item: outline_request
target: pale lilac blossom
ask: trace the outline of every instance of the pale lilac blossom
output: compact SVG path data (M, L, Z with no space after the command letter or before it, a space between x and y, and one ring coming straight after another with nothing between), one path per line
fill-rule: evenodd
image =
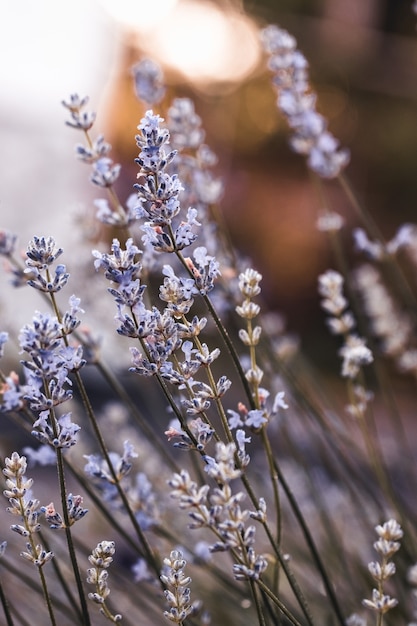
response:
M132 67L132 71L134 78L134 84L136 96L149 105L153 105L158 103L164 98L166 91L163 73L159 65L151 59L145 58Z
M186 562L181 551L171 551L169 558L164 558L164 567L160 577L166 588L164 592L169 609L163 613L170 621L181 625L193 612L193 607L191 603L191 592L189 586L191 582L191 578L184 573L184 569Z
M47 444L43 444L36 449L35 449L28 446L24 447L23 451L26 457L30 464L35 465L37 464L41 466L56 465L56 453L52 447Z
M402 539L404 533L398 522L394 519L390 519L382 525L376 525L375 530L379 538L373 545L380 558L380 562L369 562L368 568L373 578L376 580L378 587L372 590L372 599L363 599L362 604L366 607L382 615L393 608L398 605L398 600L389 596L384 593L383 587L387 579L391 578L395 573L396 569L394 563L389 560L400 548L400 544L399 540Z
M99 135L92 143L91 145L85 146L80 144L76 146L76 153L78 158L85 163L92 164L100 159L104 157L109 153L111 149L111 145L105 141L103 135Z
M3 331L1 332L0 333L0 357L1 359L4 355L4 347L7 342L9 338L9 336L7 332Z
M92 127L96 118L96 114L94 112L82 111L89 101L88 97L81 97L77 94L73 92L67 99L62 101L62 105L70 111L70 119L66 121L67 125L80 130L87 131Z
M141 582L150 582L154 580L154 576L147 565L147 561L143 558L139 558L136 562L131 568L132 574L133 572L134 582L138 583Z
M190 98L175 98L172 103L168 113L168 121L172 145L179 151L187 148L197 150L204 140L205 134L201 124L201 119L195 112L194 104Z
M105 603L110 591L108 584L108 574L107 570L113 561L113 557L115 553L115 545L114 541L101 541L92 552L88 559L92 566L87 571L87 583L91 584L95 586L95 592L88 593L88 598L101 607L101 611L104 612ZM122 614L112 614L107 607L105 614L114 624L122 620Z
M274 73L273 82L278 92L277 105L286 118L293 134L290 140L290 145L295 152L305 155L310 169L323 178L333 178L339 175L347 165L349 161L349 151L339 147L339 142L327 129L327 123L324 117L316 111L316 94L311 90L308 73L308 62L297 48L297 43L294 37L284 30L274 25L269 25L260 34L265 51L270 55L268 67Z
M0 255L7 257L11 257L15 251L17 240L17 235L6 230L0 230Z
M76 436L81 427L71 421L71 413L67 413L63 415L56 420L55 431L51 424L51 417L48 411L41 411L38 418L33 424L32 435L43 444L49 444L55 448L67 448L71 447L77 443L77 438Z
M41 271L46 269L55 262L58 257L63 253L63 249L57 246L57 245L53 237L39 237L35 236L29 243L26 251L27 257L25 263L28 268L35 268Z

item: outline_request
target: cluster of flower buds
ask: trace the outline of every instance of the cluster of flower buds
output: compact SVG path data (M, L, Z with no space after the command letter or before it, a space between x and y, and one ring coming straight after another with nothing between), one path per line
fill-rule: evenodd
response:
M115 543L112 541L102 541L96 547L88 558L93 567L87 570L87 583L95 585L95 591L88 594L88 598L100 606L100 612L108 618L111 622L115 623L122 620L122 615L118 614L112 614L109 610L106 604L106 600L110 592L108 584L108 572L107 570L113 561L113 557L115 552Z
M379 539L374 543L374 548L380 557L380 561L374 561L369 563L368 568L377 585L372 592L372 599L364 599L362 604L366 607L382 615L399 604L397 600L384 593L383 589L385 582L395 574L396 569L394 563L390 560L393 556L400 548L400 540L403 536L403 532L400 526L396 520L391 519L382 525L377 525L375 528Z
M183 572L186 562L181 552L175 550L170 553L169 558L164 558L164 568L160 578L163 583L167 588L164 593L169 606L169 610L164 612L165 617L171 621L178 624L182 624L185 619L193 613L193 608L190 600L191 594L189 586L192 579Z
M31 492L33 480L25 476L27 467L26 456L20 456L17 452L13 452L10 458L5 458L5 465L3 472L6 478L6 488L3 493L8 500L10 505L7 509L8 512L21 519L21 523L11 525L12 530L27 539L26 550L21 553L22 557L31 562L37 567L40 568L53 558L53 553L45 550L40 544L36 544L34 540L35 533L39 532L41 528L39 520L42 511L39 505L39 500L32 497Z
M351 332L355 325L355 321L351 312L347 310L348 303L343 294L343 284L344 280L341 274L333 270L330 270L319 276L319 292L322 297L322 307L331 317L327 320L331 333L343 335L344 339L344 344L339 353L343 360L342 367L342 376L346 377L353 380L358 376L362 366L370 363L374 360L372 353L366 345L364 339Z

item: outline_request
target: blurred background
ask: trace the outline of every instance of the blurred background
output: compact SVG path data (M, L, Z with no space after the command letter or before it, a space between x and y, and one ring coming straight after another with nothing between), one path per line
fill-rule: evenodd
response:
M265 297L270 307L285 313L289 329L301 333L306 350L313 352L326 333L316 293L317 275L333 264L326 236L314 229L320 205L302 159L287 148L288 129L276 109L274 93L257 38L258 27L274 22L292 33L309 61L311 80L318 95L319 109L329 120L330 129L353 154L347 174L387 238L391 238L401 223L414 220L417 195L416 157L417 153L417 17L412 11L412 0L187 0L74 0L70 3L58 3L51 0L0 2L0 227L18 232L22 250L33 235L53 235L71 256L71 247L82 239L79 216L93 211L92 199L100 194L88 184L89 169L75 160L73 145L80 140L76 132L64 126L65 112L59 102L73 92L90 95L91 106L99 113L95 132L103 132L114 147L113 157L126 167L121 198L129 196L137 168L131 164L136 154L134 135L143 110L133 95L131 66L146 55L162 64L172 97L188 95L194 99L206 131L206 141L219 156L218 172L224 177L225 191L222 208L234 242L264 276ZM329 190L331 205L345 216L349 226L354 225L353 214L336 184L330 184ZM0 295L0 316L15 323L27 322L27 312L17 310L15 303ZM346 241L351 249L350 228L346 230Z

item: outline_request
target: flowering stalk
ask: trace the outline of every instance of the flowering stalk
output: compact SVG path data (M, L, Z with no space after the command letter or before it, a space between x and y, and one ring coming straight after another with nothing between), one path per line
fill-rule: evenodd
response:
M319 553L316 547L307 524L274 455L266 432L266 428L272 416L276 414L279 409L287 409L288 405L284 402L284 392L279 392L276 396L271 412L266 411L266 401L269 394L266 390L259 387L262 373L256 362L255 348L259 341L261 330L259 326L252 330L252 320L259 312L259 306L250 300L261 292L258 284L262 276L254 270L248 270L240 275L239 280L240 290L246 299L242 305L237 306L236 310L240 316L247 319L247 331L240 330L240 337L243 342L250 347L251 361L251 369L246 377L256 389L253 393L255 408L249 411L241 403L240 408L240 415L234 411L229 411L230 423L235 427L245 425L250 427L254 432L260 433L268 461L271 479L274 488L275 508L277 512L277 538L274 539L265 517L262 521L267 535L274 549L277 559L276 563L281 565L309 623L312 619L307 604L298 584L281 552L280 545L280 510L278 486L278 480L288 499L305 537L310 550L319 570L329 597L339 621L343 626L344 620L340 607ZM246 477L241 476L254 505L256 500Z
M99 427L91 404L79 371L84 362L80 361L73 366L73 371L83 403L98 442L121 499L150 562L154 562L156 572L157 568L150 546L135 517L120 483L119 477L112 463ZM79 310L79 302L73 301L73 306L70 314L66 313L62 318L54 294L56 290L49 289L52 306L59 322L63 327L63 342L69 351L68 335L76 330L80 322L74 317ZM67 502L63 458L59 447L57 447L57 460L61 491L61 496L66 535L69 542L69 551L75 568L76 558L70 531L71 522L67 508ZM27 254L31 260L30 267L39 262L41 269L44 264L48 267L62 250L56 251L55 244L52 239L48 240L46 247L42 238L39 245L35 237L33 249L38 245L40 250L32 250ZM55 440L58 434L56 418L51 407L52 429ZM80 594L83 589L78 566L74 569ZM88 617L88 612L84 593L82 593L82 605L83 611ZM43 248L47 249L47 255L43 253Z
M261 523L267 535L275 554L281 565L309 624L314 622L303 594L268 526L266 514L266 504L262 499L257 501L245 474L234 466L235 444L224 444L220 442L216 444L216 458L206 457L207 473L214 478L219 486L208 499L209 487L205 486L199 489L186 471L182 471L180 475L175 475L168 484L173 488L171 496L179 500L180 508L192 510L189 514L192 521L191 528L207 527L219 538L210 549L212 552L229 550L236 561L233 569L236 580L247 580L250 584L256 604L256 590L252 583L258 583L267 566L267 561L263 555L257 555L254 550L255 526L245 527L245 520L251 518ZM252 512L241 509L240 504L244 497L242 492L232 494L229 484L232 479L241 478L256 510ZM245 442L244 431L238 431L237 436L239 444L239 457L245 466L250 460L245 453ZM261 615L262 611L257 611L262 624ZM271 592L271 598L277 597ZM279 601L276 606L280 608ZM287 611L286 615L292 615ZM207 506L208 501L211 506Z
M316 111L316 95L310 87L308 73L308 62L302 53L298 50L295 38L286 31L274 25L269 25L260 34L265 51L270 55L268 66L274 74L273 83L278 92L277 105L286 118L293 132L290 143L294 151L307 157L308 167L320 177L329 179L337 177L343 170L349 162L349 150L339 148L339 143L327 129L327 123L324 117Z
M56 626L54 613L43 570L43 566L51 560L54 556L52 552L47 552L41 545L36 543L34 536L40 529L39 518L40 512L38 500L32 498L30 490L34 481L25 477L27 465L26 458L14 452L10 458L6 458L3 473L6 477L6 488L3 493L9 500L8 512L21 518L23 524L13 524L10 529L27 539L26 551L22 552L21 556L36 566L38 570L44 597L52 626Z
M205 247L195 248L192 259L183 257L182 250L193 243L196 237L191 226L198 226L194 209L188 209L187 221L176 222L181 208L178 198L181 186L177 178L164 171L175 158L175 151L165 151L169 138L169 133L160 127L160 117L148 111L139 126L140 133L137 137L137 143L141 150L137 162L141 168L139 176L142 182L136 185L139 199L138 216L145 218L143 243L157 252L175 253L194 282L196 291L203 296L214 319L232 354L233 360L241 374L240 378L246 389L250 406L255 408L255 402L236 351L207 294L213 289L215 279L219 272L216 260L208 254ZM118 240L113 241L113 256L94 251L96 269L103 267L107 276L117 287L109 290L116 300L119 311L117 318L120 323L118 330L120 334L139 339L145 354L132 348L134 371L145 376L155 375L159 382L186 435L197 449L198 442L176 407L162 380L162 376L172 380L174 375L170 359L181 345L181 331L175 319L179 315L168 307L162 314L155 308L150 311L145 308L143 301L143 288L140 282L141 266L133 259L139 251L130 238L126 243L126 251L122 251ZM293 589L310 623L312 622L306 603L271 533L269 537ZM242 480L253 502L258 503L244 474ZM228 438L232 442L228 424L224 420L224 413L218 404ZM171 269L165 269L166 277L177 280ZM124 312L125 306L130 310L129 315Z
M269 57L268 68L274 73L273 82L278 93L277 106L286 118L293 133L290 143L293 150L306 156L308 166L318 177L326 179L337 179L357 215L370 234L381 246L384 251L383 259L385 268L393 279L393 285L399 289L410 311L416 311L416 300L407 280L394 257L389 254L383 237L373 219L362 207L344 173L350 157L348 149L339 149L339 143L328 130L325 118L316 111L316 95L309 85L308 63L305 57L297 48L297 43L294 37L286 31L274 25L270 25L261 32L261 37L264 48ZM330 221L339 228L340 220L339 215L326 214L321 222L329 225Z
M362 206L354 192L352 186L344 175L340 175L338 178L344 191L356 213L360 218L371 237L375 240L379 249L378 255L383 267L393 286L400 294L410 313L416 317L417 301L408 281L396 259L395 255L392 251L369 214Z
M70 414L57 418L55 407L71 397L71 393L64 387L69 371L78 371L85 363L82 359L80 350L69 346L67 337L79 324L77 314L80 309L78 300L73 296L70 301L71 309L62 319L39 315L32 328L28 326L24 328L21 337L21 346L33 359L24 363L28 371L32 372L33 385L28 400L32 409L40 411L38 420L33 424L32 434L44 443L52 446L55 450L63 516L63 522L61 526L65 532L69 554L77 585L84 623L88 626L90 622L89 615L70 527L72 522L69 515L63 455L63 449L75 445L79 427L71 422ZM63 250L57 247L54 240L34 237L27 250L26 272L29 276L28 284L37 289L50 295L54 311L58 313L54 294L65 286L69 276L64 265L56 265L52 278L52 266Z
M396 570L395 565L390 559L400 548L399 540L403 537L403 532L399 524L393 518L381 525L377 525L375 528L379 538L374 544L374 548L381 558L381 562L370 562L368 568L372 576L377 583L377 587L372 590L372 600L364 599L362 603L366 607L376 612L376 626L382 626L384 615L398 604L397 599L390 597L384 593L384 586L386 581L394 575Z
M164 564L165 568L160 576L161 580L166 588L164 592L167 602L170 607L168 611L164 611L164 616L172 622L182 626L185 619L192 614L193 608L190 602L190 589L188 585L191 583L191 578L185 575L183 569L187 563L180 551L172 551L169 558L164 558Z
M372 393L367 390L364 384L362 367L373 362L373 354L366 345L364 340L352 332L355 325L355 320L351 312L347 308L348 303L343 294L343 277L337 272L330 270L319 277L319 291L323 298L322 306L331 316L327 321L332 333L342 335L345 343L338 353L343 357L341 375L347 379L347 388L350 401L346 411L358 422L369 457L371 465L380 484L385 494L397 509L402 509L393 490L382 459L380 451L370 431L366 417L368 406L373 397Z
M107 570L112 562L115 551L115 545L113 541L102 541L96 547L88 558L93 567L88 569L87 583L95 585L95 591L88 594L89 599L100 606L100 612L111 622L116 623L122 620L122 614L113 614L109 609L106 603L110 590L108 586L108 574Z
M245 417L246 425L252 423L254 432L259 432L266 455L268 464L274 500L274 507L276 518L276 544L279 548L281 544L281 510L277 474L275 470L274 457L266 430L269 418L265 405L265 399L269 394L260 388L263 372L257 363L256 348L259 342L262 330L260 326L253 327L253 319L260 313L260 306L252 301L261 291L259 284L262 277L256 270L249 269L239 275L239 288L244 299L243 303L237 306L236 310L239 316L246 320L246 329L240 329L239 336L245 346L249 347L250 357L250 367L245 376L251 386L256 408L248 413ZM278 589L278 560L276 562L273 588L276 594ZM280 403L281 407L288 408L283 399ZM257 422L252 421L256 414ZM252 419L249 423L249 417L252 413Z
M89 101L87 97L81 98L76 94L71 94L68 99L62 101L62 105L69 111L70 115L67 125L83 132L87 145L77 145L76 150L78 158L84 162L92 165L93 171L91 181L98 186L106 190L113 209L109 207L108 200L100 200L96 202L102 220L110 225L126 228L133 217L132 207L128 204L125 210L114 189L114 184L119 176L121 168L120 164L114 164L108 155L111 147L104 139L104 135L99 135L94 142L89 133L96 119L95 112L84 110Z
M234 456L235 448L234 444L223 444L219 441L216 445L216 458L206 457L208 474L216 480L218 486L208 498L209 489L208 485L199 488L184 469L180 474L174 475L169 484L172 488L171 496L179 500L180 508L190 510L189 516L192 520L191 528L209 528L214 534L217 540L210 548L211 552L224 551L229 551L235 561L233 568L235 580L248 581L257 609L259 622L262 626L264 622L262 609L258 601L258 592L254 583L259 580L267 565L266 559L261 555L256 554L254 547L255 526L245 527L245 523L250 515L249 511L241 510L240 503L244 497L242 493L232 494L229 482L240 475L240 471L235 469ZM262 510L265 502L259 504ZM258 511L253 517L262 513Z

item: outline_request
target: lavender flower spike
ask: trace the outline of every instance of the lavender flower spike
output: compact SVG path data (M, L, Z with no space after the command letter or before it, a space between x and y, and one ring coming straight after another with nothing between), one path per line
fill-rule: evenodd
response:
M323 116L316 112L316 94L311 90L308 73L308 62L298 49L296 39L286 31L274 25L270 25L262 31L261 36L264 49L270 56L268 67L274 74L273 82L278 92L277 106L287 119L289 125L294 131L290 143L293 150L298 153L306 156L308 167L322 178L336 178L349 162L349 150L339 148L339 143L327 129L327 122Z
M149 105L158 104L163 98L166 91L163 81L164 78L163 73L160 67L157 63L150 59L144 58L131 69L134 77L134 86L137 97L145 102Z

